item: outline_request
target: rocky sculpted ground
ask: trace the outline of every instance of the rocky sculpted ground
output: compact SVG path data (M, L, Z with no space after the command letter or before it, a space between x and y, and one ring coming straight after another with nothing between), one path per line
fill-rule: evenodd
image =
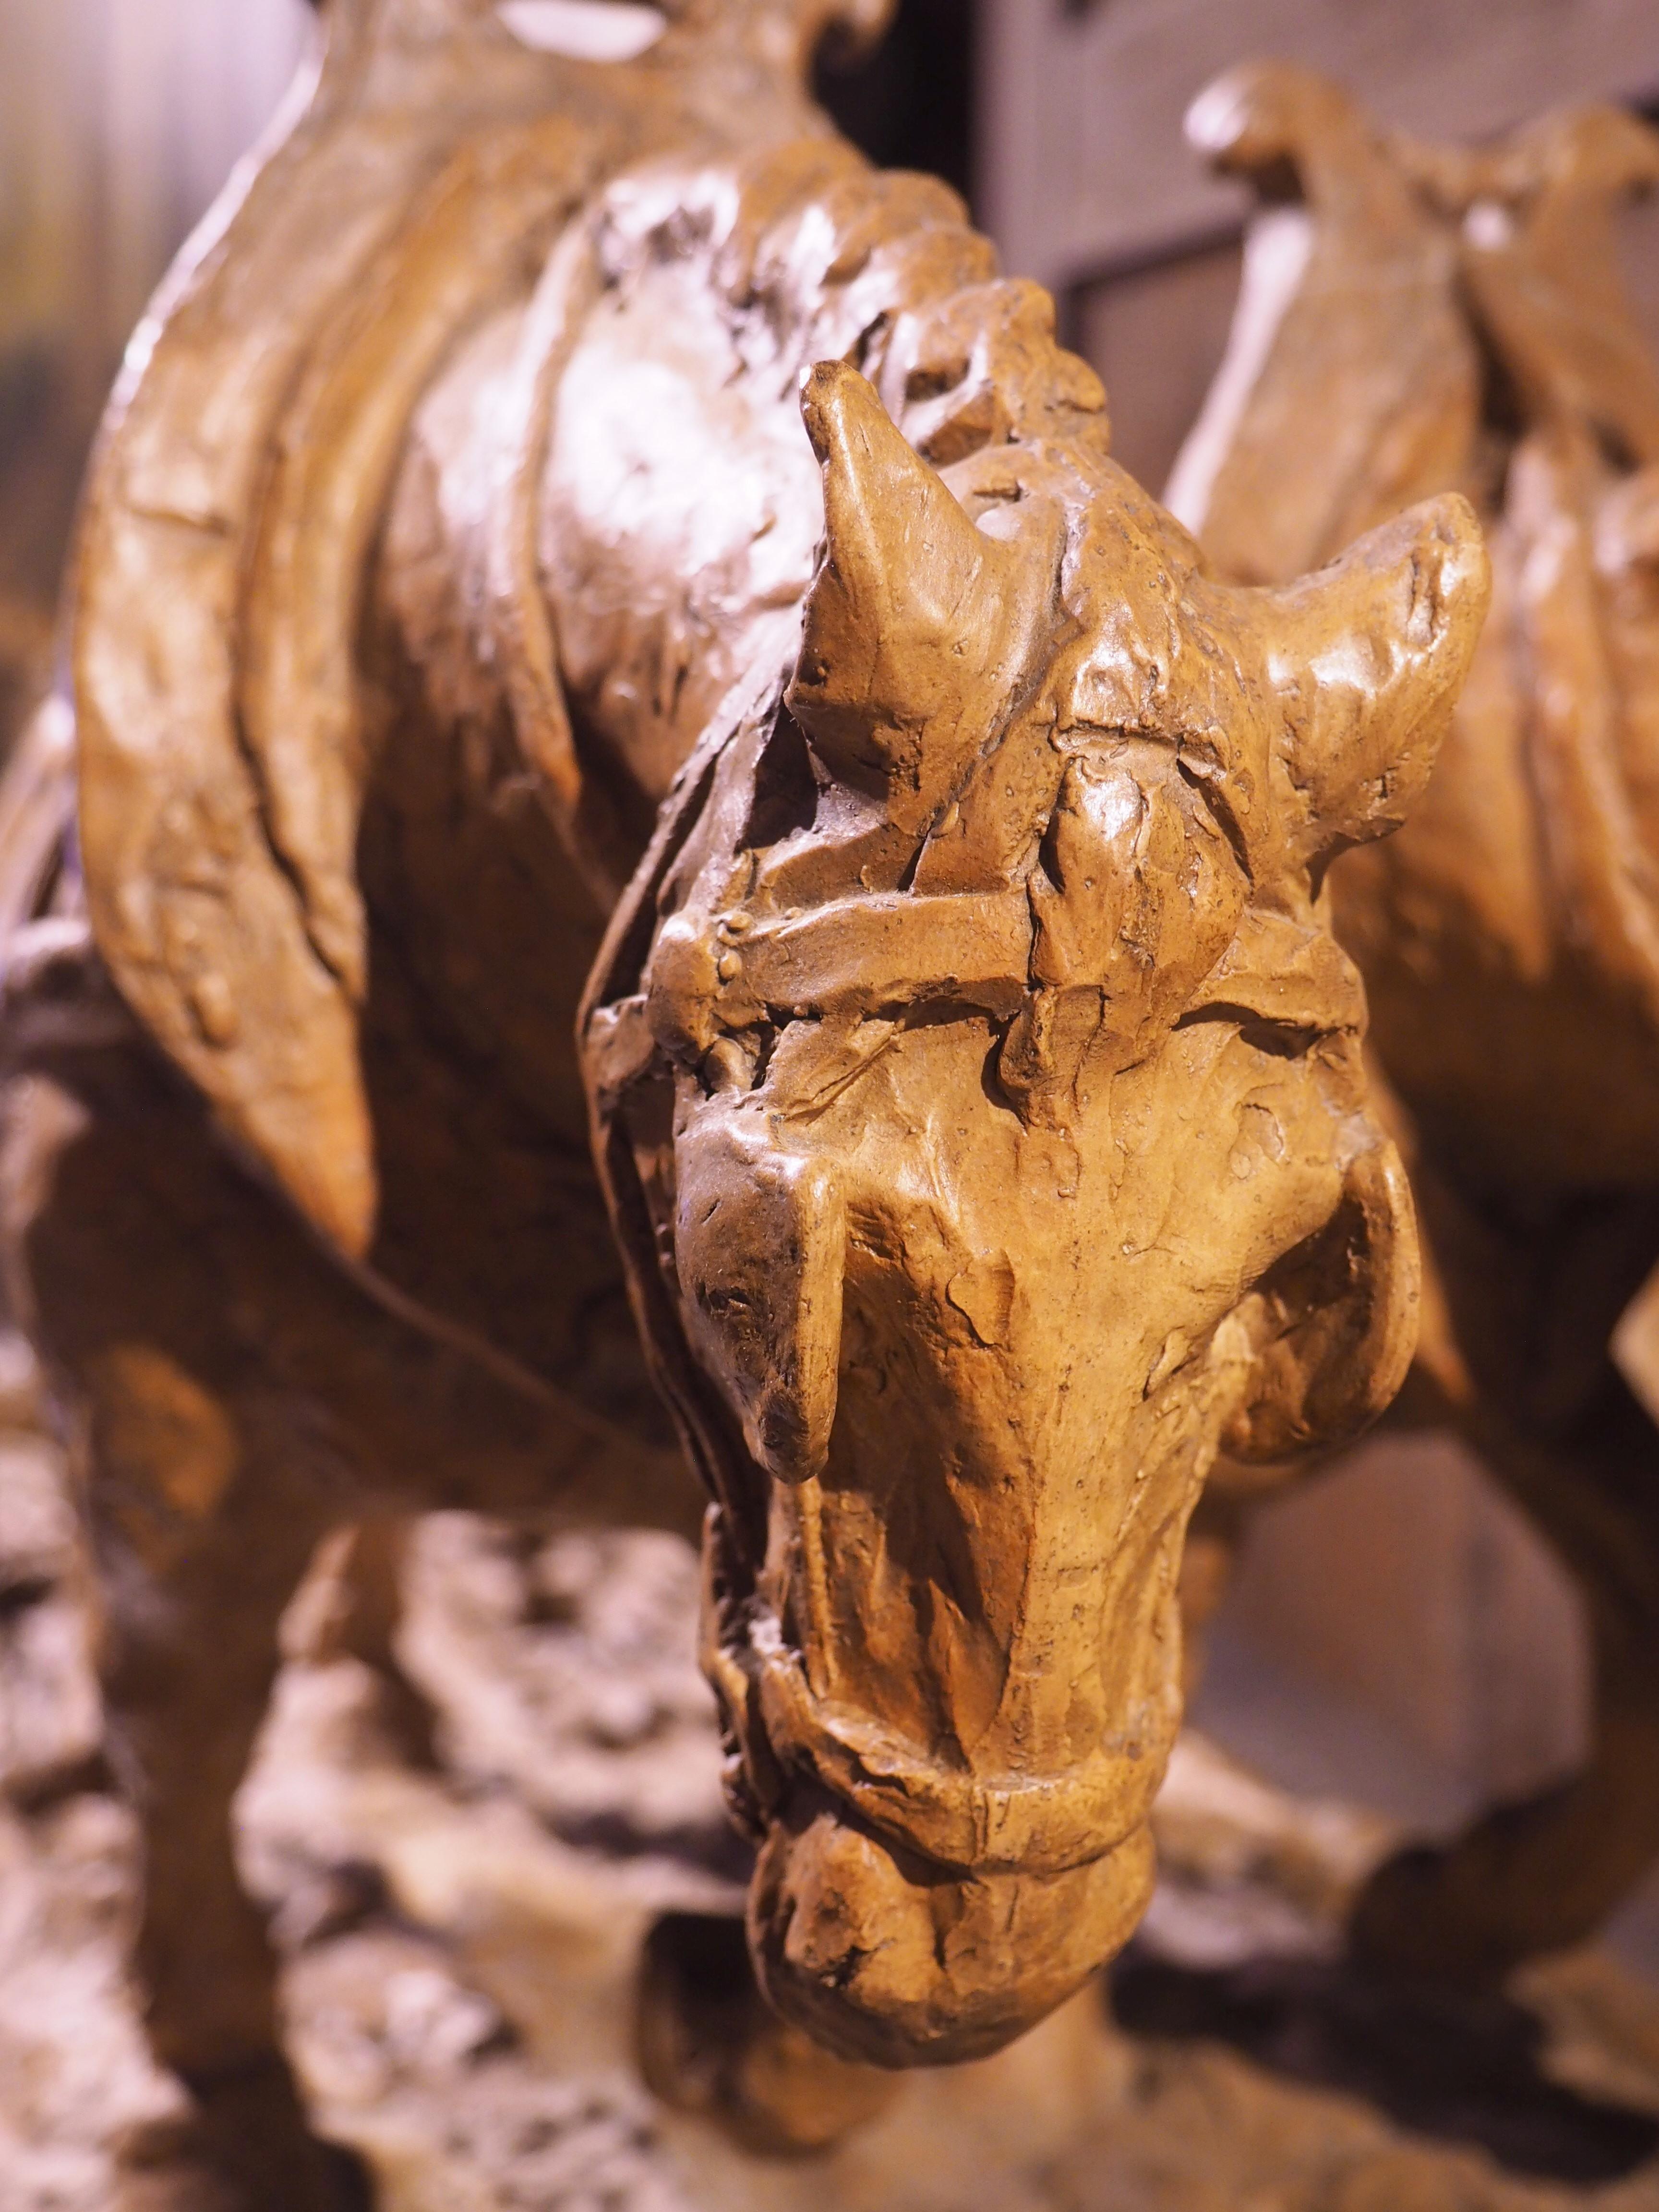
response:
M693 2067L675 2110L646 2089L638 2062L641 1960L663 1948L742 1996L735 1927L744 1868L720 1815L712 1711L692 1656L696 1561L672 1539L522 1533L450 1515L323 1560L289 1620L289 1655L240 1814L246 1876L270 1908L285 1954L289 2039L320 2124L368 2160L386 2212L1659 2212L1659 1995L1592 1951L1536 1969L1503 2000L1458 2001L1361 1984L1340 1965L1334 1931L1345 1893L1390 1839L1378 1822L1341 1807L1302 1805L1259 1784L1196 1738L1183 1742L1161 1810L1166 1879L1146 1933L1114 1975L996 2060L908 2078L836 2148L805 2159L757 2155L698 2104ZM132 1831L102 1771L73 1522L56 1453L38 1432L27 1360L8 1344L0 1362L0 2212L99 2212L119 2141L166 2136L178 2094L148 2066L119 1972L134 1863ZM396 1569L398 1674L376 1663L362 1591Z

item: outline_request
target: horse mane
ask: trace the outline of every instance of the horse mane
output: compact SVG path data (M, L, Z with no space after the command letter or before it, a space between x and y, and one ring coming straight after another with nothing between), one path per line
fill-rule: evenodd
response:
M220 1121L325 1237L353 1255L368 1248L378 1206L372 1132L357 1047L368 946L355 844L369 761L356 654L367 578L408 426L424 389L457 342L494 309L524 297L605 179L655 144L694 138L714 144L739 116L760 144L829 133L802 90L806 58L828 21L876 27L879 0L682 0L659 43L635 64L592 64L522 46L480 0L332 0L319 52L272 131L185 249L131 344L88 480L73 576L81 841L93 932L111 976L149 1033L209 1101ZM496 615L526 762L602 898L618 888L592 826L551 662L526 588L526 504L507 489L497 519ZM530 362L520 390L528 456L544 380Z

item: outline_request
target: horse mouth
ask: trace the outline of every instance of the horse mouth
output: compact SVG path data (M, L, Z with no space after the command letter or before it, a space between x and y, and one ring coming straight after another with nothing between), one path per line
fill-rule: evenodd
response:
M705 1644L704 1660L740 1752L744 1789L761 1841L749 1902L749 1941L757 1977L775 2008L842 2057L892 2068L946 2063L986 2056L1016 2039L1072 1994L1127 1942L1150 1900L1155 1870L1146 1816L1164 1764L1138 1742L1109 1748L1060 1775L977 1777L941 1765L842 1705L822 1704L809 1689L800 1662L764 1611L746 1608L741 1626Z
M749 1898L749 1948L762 1986L775 2008L842 2057L891 2068L948 2064L987 2056L1014 2040L1074 1992L1127 1941L1149 1903L1154 1876L1153 1847L1145 1822L1098 1856L1057 1872L966 1871L917 1855L879 1835L822 1786L809 1782L792 1788L769 1816Z

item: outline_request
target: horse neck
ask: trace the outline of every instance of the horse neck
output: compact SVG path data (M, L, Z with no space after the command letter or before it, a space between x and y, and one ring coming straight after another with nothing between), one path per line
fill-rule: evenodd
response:
M536 787L564 839L542 848L539 868L549 886L597 889L598 906L573 896L545 926L549 949L579 980L592 944L586 923L629 879L679 766L732 699L788 672L823 530L823 488L796 398L801 372L817 361L849 360L871 379L906 438L939 465L1011 440L1103 447L1103 396L1091 372L1054 344L1051 307L1034 287L996 282L994 252L969 229L956 198L933 179L879 173L820 128L740 155L705 142L613 175L560 245L534 301L500 316L454 352L416 420L385 539L380 598L433 732L468 771L467 816L507 816ZM515 560L501 562L483 487L510 483L520 507ZM406 877L409 896L432 902L441 931L455 894ZM539 393L540 416L513 404L526 389ZM510 574L508 617L499 620L503 564Z
M578 995L602 934L606 915L577 868L519 741L505 670L481 607L489 550L480 495L492 462L486 432L522 336L523 308L500 313L458 347L418 409L404 446L370 584L363 687L373 728L359 857L374 943L364 1044L372 1066L378 1048L460 1067L474 1058L489 1062L493 1083L551 1140L576 1157L586 1153L586 1116L571 1043Z

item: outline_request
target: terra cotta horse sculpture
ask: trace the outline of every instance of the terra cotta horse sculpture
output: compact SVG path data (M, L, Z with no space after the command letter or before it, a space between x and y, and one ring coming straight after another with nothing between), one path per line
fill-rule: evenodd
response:
M1193 108L1188 133L1218 164L1261 184L1231 353L1173 476L1169 497L1223 574L1268 584L1327 559L1409 501L1461 488L1487 520L1494 565L1493 608L1437 774L1400 841L1344 859L1332 875L1340 933L1365 973L1376 1050L1399 1099L1431 1261L1418 1380L1401 1408L1461 1430L1556 1547L1585 1592L1595 1655L1594 1741L1583 1774L1533 1802L1499 1808L1446 1851L1415 1850L1380 1870L1357 1911L1361 1948L1394 1967L1477 1980L1591 1932L1659 1853L1659 1294L1642 1288L1659 1250L1659 375L1633 320L1619 270L1614 218L1625 197L1659 181L1659 137L1621 111L1566 112L1478 151L1427 147L1378 133L1329 82L1283 65L1245 69L1218 82Z
M629 1317L709 1495L708 1658L732 1740L733 1801L758 1844L750 1942L770 1996L835 2051L895 2067L987 2052L1059 2002L1126 1939L1152 1878L1146 1818L1179 1718L1176 1582L1186 1522L1217 1449L1273 1457L1353 1434L1393 1394L1414 1341L1417 1248L1397 1156L1367 1108L1358 980L1329 933L1321 885L1331 853L1389 830L1423 782L1485 609L1485 553L1456 498L1395 522L1322 576L1261 592L1210 582L1190 539L1109 460L1100 388L937 184L869 171L807 101L801 73L827 8L691 0L643 56L601 65L526 50L478 0L337 0L310 94L186 256L135 344L89 489L74 590L80 830L11 857L32 891L11 958L5 1200L19 1295L62 1401L100 1547L112 1759L135 1784L149 1870L136 1961L158 2050L199 2100L198 2155L289 2207L326 2198L278 2060L269 1953L231 1862L228 1808L274 1670L276 1621L321 1534L376 1499L694 1524L697 1510Z

